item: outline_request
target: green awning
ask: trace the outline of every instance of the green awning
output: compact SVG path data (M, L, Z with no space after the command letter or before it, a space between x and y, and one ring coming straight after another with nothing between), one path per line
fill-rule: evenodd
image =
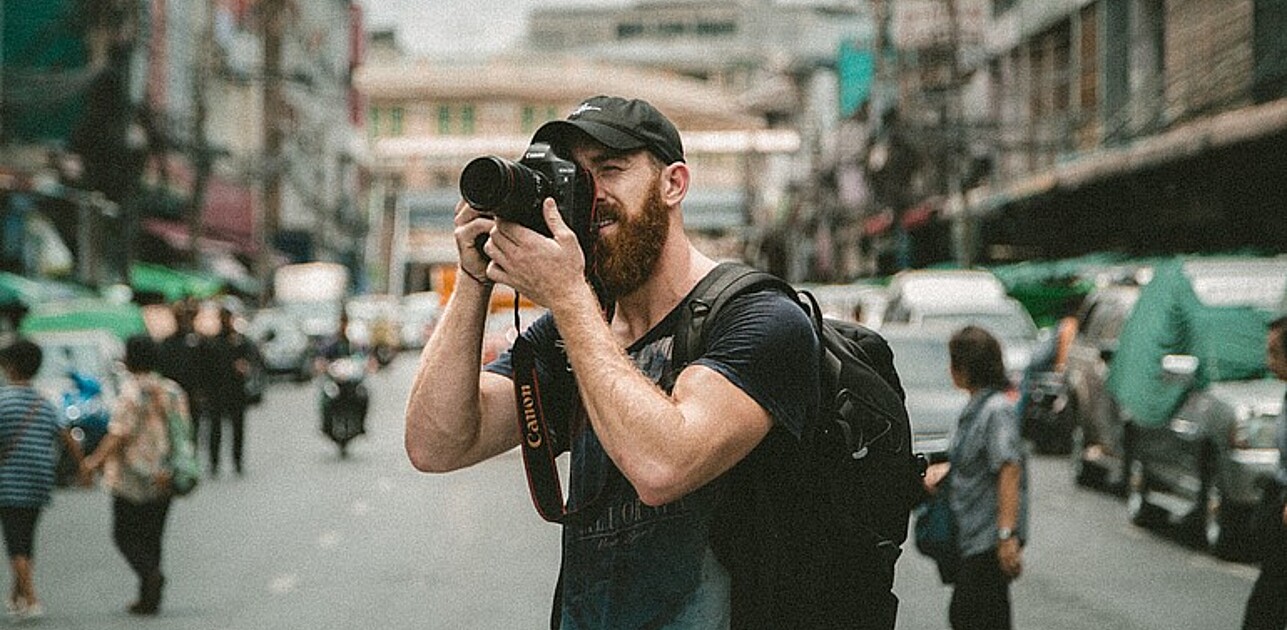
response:
M152 263L135 263L131 269L131 286L135 292L161 294L168 303L188 297L205 298L218 294L224 284L220 281L204 274L178 270Z
M0 272L0 305L20 304L29 307L40 303L68 299L90 297L93 293L88 289L72 284L48 280L38 280L7 272Z
M20 333L87 330L105 330L123 339L146 331L140 306L132 303L119 304L96 298L77 299L35 304L19 325Z

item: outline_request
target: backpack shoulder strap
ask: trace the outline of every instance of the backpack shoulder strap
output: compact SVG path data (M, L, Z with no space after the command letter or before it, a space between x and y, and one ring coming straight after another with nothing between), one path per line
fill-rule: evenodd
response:
M715 321L718 312L735 297L753 288L774 287L798 300L795 289L789 284L775 276L741 263L727 262L720 264L702 279L686 297L681 305L680 318L676 325L671 356L672 369L676 373L705 350L706 339L711 323Z

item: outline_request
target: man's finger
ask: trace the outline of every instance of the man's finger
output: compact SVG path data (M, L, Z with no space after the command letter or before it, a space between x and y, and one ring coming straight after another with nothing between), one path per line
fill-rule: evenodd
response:
M546 224L556 238L562 233L571 234L571 230L563 220L556 203L553 198L546 198L543 205L543 212Z

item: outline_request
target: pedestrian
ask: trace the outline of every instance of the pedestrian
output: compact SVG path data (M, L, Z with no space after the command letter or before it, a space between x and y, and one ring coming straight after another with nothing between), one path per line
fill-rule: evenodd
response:
M176 302L172 307L176 328L174 332L160 342L158 368L159 374L178 384L186 394L193 424L192 439L195 448L199 439L200 430L208 411L209 391L209 375L213 372L208 341L196 331L195 322L200 307L194 300L184 299Z
M1242 627L1246 630L1282 630L1287 627L1287 395L1278 419L1277 436L1279 459L1275 477L1265 490L1265 514L1261 544L1261 571L1247 602ZM1287 383L1287 315L1273 321L1269 326L1266 352L1268 369L1278 379Z
M209 433L209 453L211 474L217 475L220 467L223 429L226 424L231 430L231 456L235 472L239 475L244 473L243 463L245 418L248 402L246 388L246 382L256 350L253 344L247 337L236 330L234 323L236 314L229 304L221 304L219 312L219 331L209 341L209 351L213 371L210 376Z
M17 618L34 618L44 615L43 605L35 590L33 573L34 557L34 534L42 510L50 501L55 478L55 441L60 438L78 465L83 456L78 444L60 421L55 409L30 383L39 369L43 356L40 347L29 340L20 339L0 350L0 365L9 384L0 389L0 517L13 580L6 606L8 613Z
M84 474L91 475L102 468L104 485L113 496L113 539L118 549L138 578L139 598L126 609L134 615L155 615L159 611L165 579L162 570L162 541L172 495L169 486L169 473L164 464L171 448L168 418L171 413L177 413L185 422L189 421L187 398L180 386L157 373L159 351L156 344L145 334L127 339L125 359L127 374L112 413L107 435L82 465Z
M463 468L502 453L521 443L514 378L515 348L480 370L483 329L493 285L502 282L549 310L522 333L518 342L534 351L542 401L561 451L571 450L568 506L576 513L564 521L561 578L556 586L552 628L701 628L744 627L766 621L742 618L733 603L743 586L711 545L708 534L723 521L720 500L734 466L762 461L749 455L759 446L793 441L818 404L818 345L805 312L789 297L777 291L756 291L733 300L712 323L705 352L676 375L668 374L669 352L680 302L717 264L692 245L684 230L681 209L692 178L677 129L663 114L645 101L601 96L584 101L566 120L549 122L537 130L533 142L549 142L558 156L572 160L594 177L593 244L587 261L574 230L586 227L584 214L563 218L554 199L543 199L543 221L552 238L513 221L485 216L464 202L457 205L455 235L459 253L458 282L422 356L407 408L405 445L412 464L421 471L442 472ZM489 237L479 252L475 238Z
M1022 548L1027 539L1027 495L1026 460L1018 418L1005 392L1010 388L998 340L980 326L965 326L949 339L950 373L955 386L970 394L949 447L948 462L933 465L927 473L927 486L947 483L949 505L957 528L957 542L960 558L949 610L949 623L954 630L1004 630L1012 627L1009 585L1022 571Z

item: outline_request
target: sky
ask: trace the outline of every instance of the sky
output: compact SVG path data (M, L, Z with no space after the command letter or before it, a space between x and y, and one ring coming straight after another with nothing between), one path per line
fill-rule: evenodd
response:
M524 31L526 12L534 8L627 6L631 0L359 0L365 11L368 28L397 27L399 44L412 56L479 56L496 52L519 41Z

